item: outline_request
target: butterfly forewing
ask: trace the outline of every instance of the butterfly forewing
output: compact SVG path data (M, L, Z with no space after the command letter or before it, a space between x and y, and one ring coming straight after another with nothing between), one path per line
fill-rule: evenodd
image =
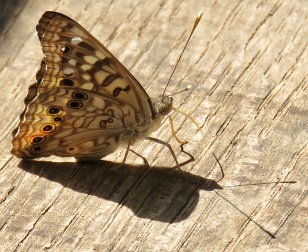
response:
M145 117L151 116L150 99L147 94L139 83L130 73L105 47L88 32L76 22L63 14L52 12L46 12L40 20L37 26L38 35L40 39L47 66L44 79L40 86L42 89L57 85L71 86L94 91L102 94L107 93L134 106L135 110L142 114Z
M138 82L112 54L90 34L76 22L62 14L54 12L46 12L41 18L37 26L38 35L43 49L44 57L36 77L38 81L30 87L28 95L25 100L26 107L21 116L21 120L14 135L12 153L23 158L53 155L95 158L100 158L113 152L121 142L126 141L136 131L147 130L152 119L153 115L150 98Z

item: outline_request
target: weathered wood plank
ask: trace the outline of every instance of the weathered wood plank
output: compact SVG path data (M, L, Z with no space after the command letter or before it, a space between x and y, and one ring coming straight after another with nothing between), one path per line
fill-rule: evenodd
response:
M0 64L1 131L0 190L0 237L1 251L67 250L130 251L301 251L307 250L307 169L308 165L307 28L308 5L306 1L235 1L102 1L92 0L80 1L16 1L0 6L13 14L1 11ZM172 80L169 92L178 90L192 84L192 91L175 96L175 105L195 118L203 126L204 138L183 115L173 114L181 138L191 141L187 147L197 160L183 167L188 176L170 169L174 164L168 150L156 144L144 141L134 145L134 150L146 157L151 167L143 166L143 160L130 153L126 166L118 165L124 154L123 150L109 156L107 160L92 164L77 164L71 159L52 158L31 162L22 162L9 154L11 132L17 123L28 87L32 83L42 55L34 27L45 10L55 10L64 13L77 20L112 51L137 78L153 97L161 93L186 39L196 14L202 9L204 16ZM166 123L154 136L171 143L181 161L185 160ZM212 154L218 155L226 176L218 184L214 181L220 178L219 166ZM278 181L296 181L296 184L268 183Z

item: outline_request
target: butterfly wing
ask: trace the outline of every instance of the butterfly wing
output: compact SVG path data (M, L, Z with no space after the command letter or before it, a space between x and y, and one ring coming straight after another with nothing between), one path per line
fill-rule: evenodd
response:
M45 64L47 69L39 86L40 92L55 86L65 86L76 87L97 92L103 94L107 93L132 105L141 118L152 118L151 102L149 97L145 91L136 79L132 75L106 48L85 29L73 20L62 14L54 12L45 12L39 21L36 29L43 49L44 59L43 68Z
M99 158L103 157L111 153L120 145L133 137L135 130L135 125L131 122L136 122L136 114L132 106L120 100L115 100L112 96L96 94L94 92L77 89L57 87L52 89L45 93L38 95L28 106L24 116L24 120L19 127L17 135L12 141L13 145L12 151L14 155L24 158L29 158L53 155L64 156L73 156L77 158L87 157L88 159Z
M139 83L112 54L81 26L71 19L59 13L53 12L46 12L41 18L37 27L37 31L43 49L44 57L41 63L41 67L36 76L37 82L30 87L28 95L25 100L26 106L17 129L13 132L14 136L12 143L12 153L18 157L29 158L51 155L98 158L108 155L112 152L122 143L131 139L136 131L147 131L153 115L150 99Z

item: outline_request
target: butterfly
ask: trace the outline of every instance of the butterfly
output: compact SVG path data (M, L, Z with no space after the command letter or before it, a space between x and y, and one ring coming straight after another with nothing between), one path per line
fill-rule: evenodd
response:
M25 108L21 115L18 127L14 130L11 153L20 158L28 159L55 155L63 157L74 157L78 160L98 160L114 152L118 147L123 145L130 146L139 139L146 139L167 145L176 161L178 167L178 162L171 147L162 141L148 136L159 128L164 118L169 114L173 107L173 99L169 96L161 95L154 99L150 97L134 77L105 47L84 28L72 19L60 13L47 11L40 19L36 28L44 56L36 76L36 83L30 86L25 101Z

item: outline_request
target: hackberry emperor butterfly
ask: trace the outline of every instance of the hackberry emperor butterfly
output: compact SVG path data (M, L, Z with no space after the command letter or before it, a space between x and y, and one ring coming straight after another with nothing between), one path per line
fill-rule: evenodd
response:
M159 140L147 136L159 127L163 119L172 109L172 97L163 95L155 99L151 99L135 78L104 46L75 21L60 13L47 11L41 18L36 28L44 55L40 68L36 75L37 82L29 87L29 92L25 100L26 107L20 117L18 128L14 130L11 153L20 158L34 158L55 155L66 157L70 156L83 160L94 160L102 158L115 151L120 145L125 144L129 146L137 140L144 138L161 143L164 143ZM171 148L169 148L178 166L178 162Z

